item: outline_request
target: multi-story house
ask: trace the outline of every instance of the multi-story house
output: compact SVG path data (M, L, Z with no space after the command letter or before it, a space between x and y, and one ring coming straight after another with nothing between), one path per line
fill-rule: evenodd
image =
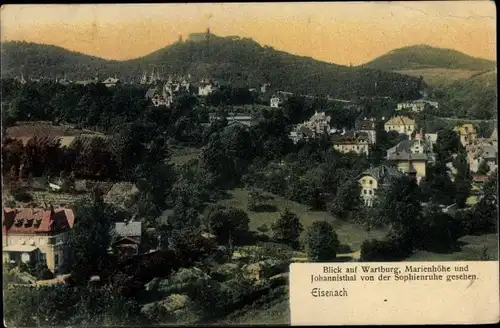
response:
M303 139L308 140L314 137L316 135L315 134L312 130L305 126L301 125L300 125L295 128L295 129L291 131L289 136L291 140L295 143Z
M439 104L435 101L433 101L422 99L418 99L420 100L416 100L407 102L398 103L397 106L396 111L400 111L406 109L410 110L413 112L420 112L424 110L426 106L427 105L431 106L437 109Z
M106 87L114 87L122 82L116 77L109 77L102 82Z
M73 226L75 220L75 216L73 210L66 208L55 208L51 206L46 208L3 208L2 231L3 261L5 262L21 264L21 262L28 263L45 262L50 270L57 274L63 270L69 259L68 236L70 230Z
M170 107L173 101L173 93L170 87L166 84L161 88L158 86L149 89L146 94L146 99L151 100L151 101L155 107L163 106Z
M385 117L382 117L381 119L373 117L358 117L358 118L355 122L355 129L358 131L366 133L369 137L369 140L370 144L375 144L377 140L376 139L376 135L377 127L381 125L382 125L385 120Z
M268 92L270 85L269 83L265 83L261 85L260 88L260 93L264 94Z
M473 124L464 124L458 126L454 128L454 131L458 133L462 144L465 148L468 145L473 143L477 138L477 132Z
M215 91L216 87L214 83L208 79L203 79L198 86L198 96L200 96L204 97L209 95L213 92Z
M334 149L342 153L347 153L352 152L361 155L361 154L368 155L369 153L369 136L365 133L354 131L345 131L340 134L335 134L331 136Z
M420 112L424 110L425 108L425 103L421 102L418 103L411 101L409 102L398 103L397 106L396 111L406 110L410 110L414 112Z
M427 164L435 162L435 156L433 152L432 146L428 140L422 134L417 134L416 138L402 141L392 148L387 150L387 160L392 161L400 172L408 174L415 174L417 183L420 183L421 179L425 178L427 171Z
M304 122L302 125L310 129L317 134L321 134L326 133L330 130L330 125L331 117L327 116L325 112L318 112L316 111L314 115L309 119L309 121Z
M277 95L275 94L274 93L270 99L270 107L274 108L278 108L282 105L283 101L283 99Z
M367 170L361 174L358 180L361 186L361 197L365 205L369 207L373 206L374 201L377 194L377 190L381 187L389 184L392 179L397 178L404 174L399 171L393 167L383 165L378 167L373 168L373 167Z
M415 120L405 116L397 116L390 119L384 124L384 128L387 132L391 131L395 131L401 134L406 134L410 136L414 132L416 127Z
M476 139L470 143L466 146L467 158L468 163L470 171L477 172L482 162L484 162L488 165L490 172L497 168L498 162L498 145L495 140L487 139Z
M114 231L116 235L116 237L112 244L112 249L115 254L130 255L135 255L139 254L141 242L142 234L142 223L139 221L133 221L131 222L116 222Z

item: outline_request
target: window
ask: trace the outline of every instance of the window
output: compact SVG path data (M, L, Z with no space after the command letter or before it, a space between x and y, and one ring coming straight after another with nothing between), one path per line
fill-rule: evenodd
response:
M373 184L373 180L369 180L369 184L372 185Z
M59 265L59 254L55 254L54 263L56 267Z
M367 190L365 190L367 189L363 190L363 192L366 196L367 193Z
M44 253L39 253L39 259L41 263L46 263L46 254Z
M373 193L373 191L371 190L369 190L369 194L372 195Z

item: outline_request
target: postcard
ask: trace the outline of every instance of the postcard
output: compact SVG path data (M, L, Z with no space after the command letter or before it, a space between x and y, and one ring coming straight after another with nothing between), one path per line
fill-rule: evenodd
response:
M309 325L478 324L499 322L498 137L495 3L488 1L336 2L7 5L1 6L2 239L4 323L8 327L70 326Z

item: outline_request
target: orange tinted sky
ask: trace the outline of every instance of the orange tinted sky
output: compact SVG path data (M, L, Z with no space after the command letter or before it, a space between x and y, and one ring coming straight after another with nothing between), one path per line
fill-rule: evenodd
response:
M21 40L58 45L69 49L110 59L127 59L142 56L176 41L180 35L204 31L209 26L214 34L222 36L233 35L252 38L261 44L273 46L277 49L326 61L341 64L361 64L396 48L416 44L425 44L458 50L474 56L496 59L496 14L494 2L486 1L421 2L298 3L193 4L65 5L12 5L2 6L1 17L1 40Z

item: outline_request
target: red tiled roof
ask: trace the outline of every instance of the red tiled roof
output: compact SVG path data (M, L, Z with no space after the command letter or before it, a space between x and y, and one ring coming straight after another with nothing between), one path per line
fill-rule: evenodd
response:
M476 182L486 182L488 180L488 176L487 175L479 174L472 174L473 181Z
M4 234L8 233L31 234L41 233L60 232L72 228L75 218L73 210L64 208L56 208L53 213L49 210L37 208L14 208L3 208L2 227L2 233Z

